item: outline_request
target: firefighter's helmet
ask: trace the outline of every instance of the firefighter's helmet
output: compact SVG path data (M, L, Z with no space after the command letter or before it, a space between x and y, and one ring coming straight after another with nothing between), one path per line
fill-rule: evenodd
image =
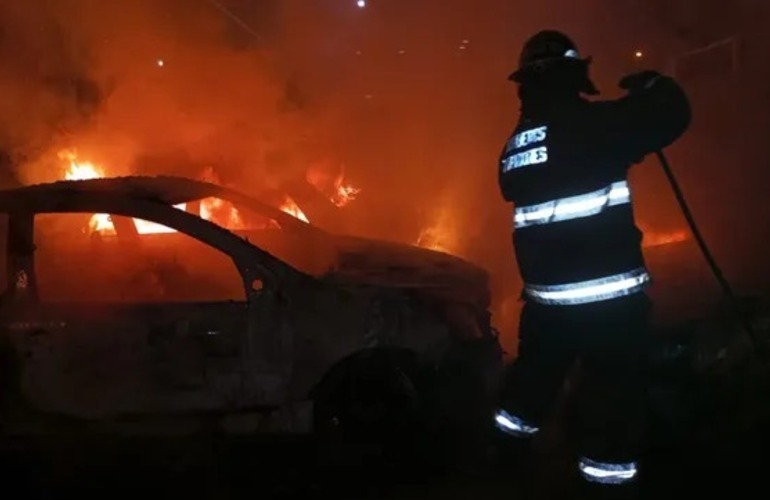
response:
M553 30L543 30L531 37L525 44L520 56L518 69L510 75L509 79L520 83L527 75L544 72L554 67L575 66L587 69L591 62L591 57L582 58L575 43L566 34ZM586 75L586 85L582 91L589 94L594 94L598 93Z

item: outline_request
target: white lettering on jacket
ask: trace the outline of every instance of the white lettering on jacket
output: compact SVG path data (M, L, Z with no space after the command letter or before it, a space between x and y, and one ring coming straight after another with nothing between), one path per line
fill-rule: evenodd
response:
M503 160L503 172L506 173L511 170L531 165L542 164L548 162L548 150L546 146L542 146L536 148L530 149L514 155L510 156Z
M502 168L504 174L511 170L532 165L542 164L548 162L548 148L544 145L536 147L529 147L535 144L542 143L547 137L547 126L542 126L536 128L525 130L513 136L508 142L506 148L506 154L516 150L528 147L530 148L512 155L508 156L502 160Z
M506 152L510 152L514 149L520 149L532 144L544 141L547 137L547 126L543 126L532 129L525 130L513 136L508 142Z

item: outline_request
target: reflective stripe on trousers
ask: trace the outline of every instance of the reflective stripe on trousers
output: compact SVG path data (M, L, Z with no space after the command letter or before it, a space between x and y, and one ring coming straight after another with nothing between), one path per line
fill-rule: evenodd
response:
M584 457L580 459L578 464L580 472L584 479L590 482L602 484L615 485L625 484L634 480L638 473L638 465L636 462L618 463L608 463L595 461Z
M611 485L619 485L628 483L636 479L638 472L638 464L634 462L619 463L599 462L582 456L578 462L578 467L583 478L588 482ZM504 433L517 438L528 438L539 432L539 428L528 424L520 418L510 414L504 410L498 410L495 414L495 426Z
M613 299L633 294L642 291L645 285L650 282L650 276L644 268L640 268L627 272L587 281L556 285L525 285L524 292L534 302L547 305L577 305Z
M584 194L555 200L539 204L521 207L517 207L514 212L514 225L516 229L592 216L602 213L606 208L631 203L631 193L627 181L619 181L599 190Z
M516 437L528 437L536 434L539 430L539 428L530 425L520 418L510 414L504 410L498 410L495 415L495 426L504 433Z

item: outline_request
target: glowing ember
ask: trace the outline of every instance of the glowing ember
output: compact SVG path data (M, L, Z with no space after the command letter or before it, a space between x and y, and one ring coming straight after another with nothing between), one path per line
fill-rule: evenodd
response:
M303 213L299 206L294 202L294 200L287 196L283 204L281 205L280 210L304 222L309 223L307 216Z

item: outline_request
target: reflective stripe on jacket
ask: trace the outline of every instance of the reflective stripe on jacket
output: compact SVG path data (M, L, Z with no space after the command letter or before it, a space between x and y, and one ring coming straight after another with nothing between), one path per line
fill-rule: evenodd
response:
M647 90L618 100L594 102L575 97L540 96L532 102L522 101L523 110L520 122L503 149L500 159L499 176L501 190L505 199L513 203L513 237L519 269L524 282L524 299L550 305L573 305L613 299L639 292L650 282L641 248L642 235L635 225L632 201L632 191L627 179L628 168L649 153L668 145L683 133L689 123L689 104L679 86L672 80L664 77Z

